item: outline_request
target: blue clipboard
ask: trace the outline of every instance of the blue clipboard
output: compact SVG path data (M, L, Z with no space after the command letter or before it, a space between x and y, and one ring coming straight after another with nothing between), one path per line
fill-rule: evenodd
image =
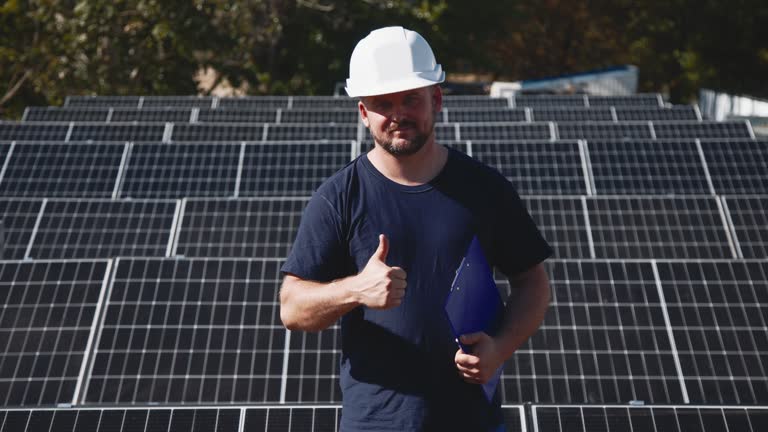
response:
M445 311L451 326L455 340L465 353L471 353L471 347L461 343L459 337L464 334L483 332L491 336L495 335L499 328L504 314L504 306L493 277L492 271L485 257L476 235L471 242L465 256L458 269L445 304ZM490 402L492 398L501 375L502 367L500 367L489 382L483 386L486 396Z

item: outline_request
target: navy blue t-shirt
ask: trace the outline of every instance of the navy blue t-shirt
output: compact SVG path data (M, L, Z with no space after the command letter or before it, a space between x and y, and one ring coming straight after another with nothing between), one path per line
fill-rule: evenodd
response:
M388 310L376 310L360 306L341 319L342 347L340 383L343 394L342 431L486 430L502 422L498 393L493 403L488 402L480 386L463 382L453 362L457 349L443 307L457 268L473 236L477 235L490 263L509 277L525 271L547 258L551 252L511 184L500 173L457 151L450 149L446 165L431 182L418 186L405 186L389 180L375 168L364 154L340 170L319 187L305 209L292 250L281 271L308 280L324 282L360 273L377 248L379 233L389 238L388 266L401 266L407 273L407 288L401 305Z

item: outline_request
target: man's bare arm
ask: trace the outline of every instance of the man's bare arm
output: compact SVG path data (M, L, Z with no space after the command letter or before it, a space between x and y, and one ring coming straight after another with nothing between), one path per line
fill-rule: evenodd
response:
M398 267L390 267L385 263L389 247L386 236L380 235L378 248L369 260L365 268L359 274L327 283L305 280L290 274L285 276L280 292L280 314L282 322L289 330L320 331L331 326L341 317L359 305L363 305L377 309L389 309L400 305L405 294L407 272Z

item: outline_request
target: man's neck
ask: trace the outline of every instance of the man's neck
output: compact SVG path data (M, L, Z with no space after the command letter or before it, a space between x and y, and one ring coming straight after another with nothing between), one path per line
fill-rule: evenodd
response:
M412 186L425 184L435 178L445 166L448 156L448 149L437 144L433 138L423 146L417 153L410 155L393 155L377 145L367 155L369 160L379 172L391 180L402 185Z

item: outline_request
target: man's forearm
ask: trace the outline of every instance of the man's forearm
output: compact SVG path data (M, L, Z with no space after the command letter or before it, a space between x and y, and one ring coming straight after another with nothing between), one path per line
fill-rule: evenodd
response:
M526 342L528 338L536 332L544 318L549 303L550 293L548 278L541 263L524 278L510 281L513 291L518 291L518 296L507 303L502 329L495 338L497 340L500 353L505 360L511 357L516 350Z
M282 322L289 330L318 331L324 330L334 324L339 318L359 305L348 285L355 282L353 276L327 283L323 283L304 280L288 275L285 279L280 291L280 314Z

